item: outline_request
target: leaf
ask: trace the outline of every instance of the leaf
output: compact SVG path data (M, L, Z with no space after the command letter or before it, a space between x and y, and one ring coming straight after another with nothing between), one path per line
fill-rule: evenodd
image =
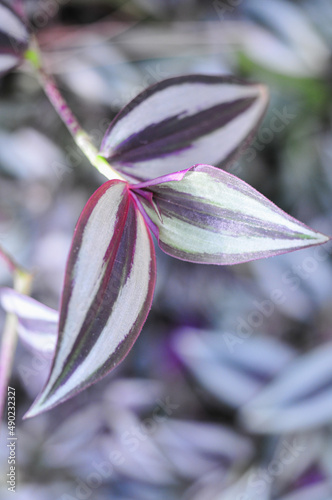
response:
M193 479L197 478L197 474L202 473L202 460L207 459L212 459L223 460L230 465L235 463L238 465L245 462L253 456L254 452L254 445L250 438L241 434L227 426L215 423L171 418L160 427L155 434L155 438L159 446L163 447L168 455L175 463L179 471L181 464L180 455L187 460L187 466L183 464L188 475L188 465ZM193 458L195 455L201 458L195 466Z
M268 4L257 0L250 0L244 7L246 13L254 23L252 35L244 37L243 50L247 56L260 66L274 72L278 75L287 75L299 78L312 78L324 74L329 63L330 49L302 8L288 1L282 0L270 0Z
M288 493L284 497L284 495L276 500L329 500L331 497L331 487L329 479L321 479L319 482L312 473L311 475L309 469L308 477L303 478L303 484L300 483L300 486ZM325 473L322 473L323 478Z
M111 124L103 139L100 154L107 158L110 163L132 180L153 178L179 170L179 165L186 169L197 163L208 163L225 166L245 144L249 142L266 108L268 97L266 88L262 85L243 82L231 76L224 77L204 75L190 75L167 79L152 86L139 95L119 112Z
M119 181L109 181L102 185L92 196L85 207L77 224L67 265L60 312L59 333L55 356L49 378L43 391L25 417L30 417L49 409L77 393L106 375L126 356L136 339L144 323L151 305L155 282L155 254L150 233L141 214L137 209L126 183Z
M151 227L155 226L159 229L155 232L161 249L174 257L187 261L210 264L235 264L288 252L328 241L328 237L312 230L284 212L253 188L237 177L208 165L198 165L182 172L183 180L167 182L167 179L172 179L172 175L162 178L160 184L156 184L157 180L143 183L131 188L139 191L143 187L153 193L153 201L158 210L145 198L139 195L141 203L152 222Z
M240 416L242 424L248 429L257 433L280 433L297 432L330 423L332 416L332 367L331 363L332 349L332 342L320 346L308 354L296 360L282 373L251 401L242 407Z
M24 51L27 49L29 36L27 28L16 12L10 8L7 4L0 0L0 76L16 66L21 61Z
M246 403L287 365L295 355L295 351L275 339L264 336L256 335L243 339L237 333L223 332L219 331L211 332L189 327L179 329L176 333L172 346L181 361L194 376L200 385L221 401L231 407L237 408Z
M199 498L210 498L214 500L271 500L271 481L261 480L261 470L255 465L253 465L240 476L237 471L228 474L219 488L219 490L215 487L210 490L208 481L203 490Z
M18 319L18 333L20 338L28 347L34 351L44 352L46 350L54 354L56 342L58 325L58 312L33 299L14 290L9 288L0 288L0 302L2 306L7 313L12 313L16 315Z

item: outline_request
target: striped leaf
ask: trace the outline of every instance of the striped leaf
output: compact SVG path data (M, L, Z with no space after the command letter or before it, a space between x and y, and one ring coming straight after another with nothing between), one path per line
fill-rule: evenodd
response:
M231 76L224 77L204 75L190 75L167 79L148 88L122 109L111 124L103 140L100 153L131 180L144 180L157 177L179 170L179 164L184 168L188 168L197 163L208 163L225 166L250 139L266 108L268 97L264 85L245 83Z
M153 205L144 197L139 195L141 203L151 220L151 228L158 228L154 231L159 241L160 249L177 258L187 261L210 264L234 264L271 256L326 242L329 238L311 229L285 213L253 188L233 175L207 165L197 165L182 173L182 180L174 181L172 175L163 177L159 185L156 180L135 185L137 192L144 188L153 194Z
M33 351L38 351L43 353L47 351L53 354L55 349L58 325L58 312L33 299L14 290L9 288L0 288L0 301L1 305L6 312L15 314L18 319L18 333L21 340Z
M93 194L83 211L76 227L67 265L60 312L59 333L55 356L49 378L43 391L26 416L30 417L48 409L69 398L101 378L117 365L127 354L135 341L144 323L151 305L155 281L155 256L151 236L142 216L138 210L126 183L119 181L109 181L104 184Z
M0 76L16 66L21 61L23 53L27 48L29 35L27 28L16 12L9 7L7 3L0 1Z

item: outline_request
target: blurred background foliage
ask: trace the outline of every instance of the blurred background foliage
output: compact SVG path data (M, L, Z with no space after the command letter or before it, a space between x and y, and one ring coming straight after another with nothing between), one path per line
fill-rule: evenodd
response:
M331 246L326 246L232 267L202 266L179 261L157 252L158 279L153 308L137 343L123 363L103 381L44 415L25 421L21 419L45 381L50 363L49 354L37 355L19 344L11 385L16 387L19 467L16 499L54 500L84 499L145 500L244 500L326 500L332 497L332 326L332 285ZM268 112L250 147L228 170L251 184L287 212L316 229L331 235L332 199L331 77L332 3L328 0L269 0L200 0L27 0L22 2L31 31L36 35L44 54L44 62L85 128L98 146L108 125L119 109L147 86L174 75L193 73L230 74L267 84L271 95ZM65 266L75 223L88 198L104 180L85 160L48 102L27 65L4 78L0 84L0 244L34 274L32 296L52 307L58 308ZM11 286L10 276L0 262L0 286ZM6 469L7 448L0 444L1 469ZM2 476L1 499L10 496Z

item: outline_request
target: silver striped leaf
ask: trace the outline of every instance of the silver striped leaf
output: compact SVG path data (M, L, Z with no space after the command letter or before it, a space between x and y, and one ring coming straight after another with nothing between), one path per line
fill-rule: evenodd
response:
M272 256L323 243L329 240L328 237L309 228L284 212L249 185L231 174L208 165L197 165L187 170L161 178L158 184L158 179L136 185L131 188L137 192L141 203L151 221L150 226L158 239L160 248L169 255L186 261L209 264L230 265ZM139 196L143 189L153 194L153 204L144 196ZM173 179L182 177L182 181Z
M109 181L102 185L91 197L81 215L76 227L67 265L60 312L59 333L53 365L46 386L26 415L30 417L49 409L72 396L103 377L117 365L128 353L141 330L151 306L155 282L155 254L150 232L125 182L119 181Z
M197 163L207 163L225 167L250 140L265 111L268 99L267 89L261 84L246 83L231 76L189 75L167 79L148 88L122 109L111 124L103 139L100 152L115 168L123 173L130 180L144 180L154 178L189 167Z

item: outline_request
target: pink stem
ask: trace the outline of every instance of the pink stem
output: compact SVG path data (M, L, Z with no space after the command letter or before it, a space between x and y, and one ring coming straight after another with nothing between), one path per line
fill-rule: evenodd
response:
M19 267L11 257L0 247L0 256L5 262L12 273L14 273L17 268L19 268Z
M60 93L55 82L52 77L48 75L42 70L40 70L40 78L42 82L44 90L53 106L68 129L74 138L76 138L78 133L83 131L76 118L69 107L67 103L63 97Z

